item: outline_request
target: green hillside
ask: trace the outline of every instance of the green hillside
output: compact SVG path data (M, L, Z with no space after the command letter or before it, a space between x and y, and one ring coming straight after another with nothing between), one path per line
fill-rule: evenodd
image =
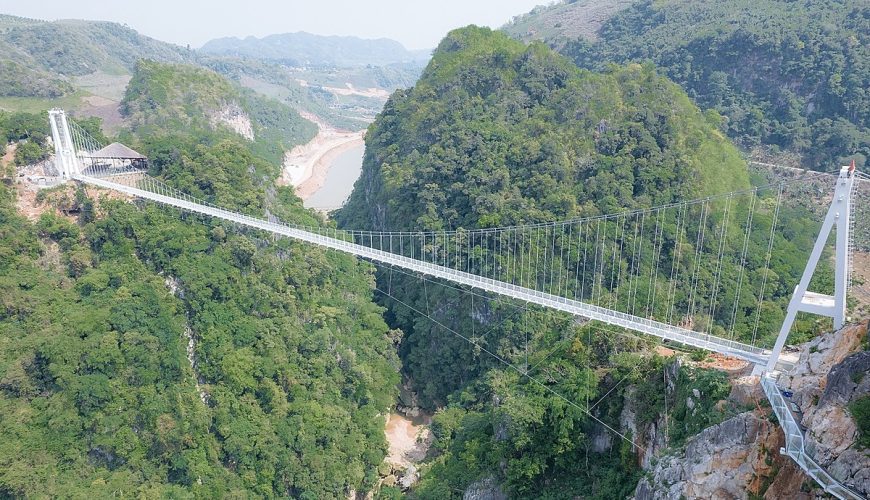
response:
M730 142L716 128L719 118L715 113L701 113L680 88L659 75L650 67L628 66L600 74L580 70L540 43L528 47L485 30L470 29L453 32L441 44L416 87L394 94L376 123L369 129L363 175L340 218L348 226L366 225L393 229L459 227L481 227L607 213L623 207L656 205L705 193L717 193L749 186L745 165Z
M631 5L636 0L570 0L539 5L529 12L515 17L501 29L514 38L528 43L535 40L542 41L554 47L560 48L568 41L576 38L597 39L599 30L610 17Z
M69 77L89 74L98 71L114 73L132 70L139 59L148 58L157 60L179 62L191 59L191 53L186 49L141 35L134 30L116 23L91 21L63 20L50 22L0 15L0 46L2 57L35 68Z
M67 20L49 22L4 15L0 15L0 67L5 68L0 74L0 96L33 97L59 97L73 92L72 78L95 73L118 74L132 71L137 61L143 58L179 62L193 59L193 54L188 50L143 36L131 29L116 23Z
M668 0L662 1L640 0L610 17L599 28L593 41L587 36L573 36L565 30L546 40L582 67L601 70L611 63L652 61L663 73L682 86L699 107L715 109L726 118L725 125L728 134L748 149L760 144L801 154L807 167L827 171L855 156L861 164L870 152L870 98L865 90L870 86L870 5L860 0L759 0ZM559 4L526 19L530 31L550 25L547 16L571 7ZM559 22L577 24L567 17Z
M357 229L393 230L482 228L568 219L654 206L749 187L749 175L737 150L719 130L722 118L715 112L702 112L677 85L657 73L651 65L613 66L602 74L580 69L539 42L526 45L486 28L469 27L452 32L442 41L415 88L395 93L368 132L362 175L347 205L336 216L340 226ZM512 498L624 498L632 492L639 476L637 453L626 439L595 452L595 434L607 433L594 419L620 429L625 378L637 387L638 433L665 412L662 375L664 361L651 352L651 343L591 322L580 322L564 314L486 296L384 268L379 275L379 288L392 296L383 298L391 325L404 331L400 352L404 370L425 407L438 410L433 426L435 451L413 496L421 498L458 498L473 483L489 479ZM776 291L763 301L764 320L759 333L766 341L776 334L788 287L803 269L793 240L806 244L814 229L800 209L789 207L779 211L794 232L777 240ZM686 406L672 403L670 440L674 445L736 410L730 405L687 413ZM720 374L687 370L678 375L722 399L728 387ZM751 341L757 307L754 297L739 311L735 337ZM513 243L503 241L497 245L470 247L476 262L498 261ZM663 226L663 238L703 246L671 217ZM769 231L776 200L766 197L753 221ZM755 289L760 285L762 261L757 258L746 274ZM608 269L628 269L629 254L614 252ZM724 314L699 319L724 336ZM755 232L748 243L763 256L767 232ZM606 397L592 419L584 411L584 402ZM600 222L602 233L617 234L616 218ZM626 301L612 288L603 292L623 308ZM686 274L693 261L677 258L670 260ZM676 290L674 301L684 308L688 298L685 290ZM723 276L737 276L734 262L723 263ZM734 278L727 278L724 289L734 290ZM740 206L738 220L745 220L746 206ZM565 249L560 239L554 236L553 247ZM712 276L712 262L701 272ZM727 246L743 245L736 236Z
M143 60L136 67L122 103L122 112L133 131L143 134L162 134L166 131L218 129L228 134L232 130L220 114L249 119L253 136L252 145L254 152L267 159L275 165L279 165L283 159L284 152L311 139L316 134L316 126L282 103L265 97L250 90L239 88L224 77L208 69L190 65L166 64Z
M17 97L30 97L55 98L72 93L74 89L72 85L64 80L53 76L47 72L32 68L10 59L1 59L0 64L0 89L2 89L2 96Z
M148 204L109 198L102 192L66 186L39 193L46 213L34 224L18 216L9 177L0 182L0 422L0 497L17 497L336 498L373 488L386 451L383 416L396 398L399 363L393 345L396 336L382 320L382 309L371 301L371 268L351 257L287 241L266 243L266 236ZM144 62L138 66L125 101L134 128L122 131L123 140L149 157L152 174L200 198L262 217L269 213L289 222L315 226L324 222L305 210L290 188L274 186L279 167L274 148L290 147L306 133L270 135L281 122L299 125L298 116L284 106L247 94L213 72L189 66ZM253 142L208 119L208 112L235 98L251 117L256 137ZM0 131L6 139L44 140L46 115L0 114ZM91 130L96 122L79 122Z

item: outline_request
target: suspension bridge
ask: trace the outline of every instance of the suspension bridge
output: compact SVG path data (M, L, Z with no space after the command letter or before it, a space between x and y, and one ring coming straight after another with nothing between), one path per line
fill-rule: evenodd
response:
M792 361L780 355L799 312L829 317L835 330L846 323L846 298L851 282L854 218L852 199L858 185L870 178L846 166L835 174L816 174L765 186L653 207L565 220L480 229L458 229L435 231L358 231L287 224L274 217L227 209L172 187L135 165L111 164L93 154L103 147L59 110L49 112L55 151L55 166L62 177L247 227L361 257L370 261L578 316L669 341L741 359L753 363L787 437L784 451L829 492L840 498L862 498L831 477L805 452L803 434L774 380L777 372L792 369ZM782 223L785 212L823 216L821 228L810 248ZM817 266L833 258L833 294L812 291ZM796 255L807 265L794 283L783 283L781 255ZM785 304L785 315L779 331L772 331L766 317ZM820 182L830 187L818 192ZM783 295L784 286L795 291ZM834 232L833 246L827 243Z

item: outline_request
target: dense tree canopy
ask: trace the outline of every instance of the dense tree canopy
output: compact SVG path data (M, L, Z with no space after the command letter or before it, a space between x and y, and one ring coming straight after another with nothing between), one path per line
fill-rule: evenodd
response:
M368 133L364 173L339 220L346 224L395 229L429 229L483 227L605 213L624 207L648 206L704 194L748 187L747 171L735 148L715 129L716 114L702 114L678 87L657 75L651 67L631 66L600 74L575 69L569 62L538 43L525 47L502 36L471 28L451 33L440 45L421 80L413 89L395 94Z
M15 165L24 165L31 164L44 159L49 153L47 139L50 134L47 113L27 113L23 112L7 113L0 111L0 154L4 154L7 143L17 143L14 159Z
M650 64L613 67L601 74L579 69L541 44L524 45L487 29L471 27L451 32L440 44L417 86L394 94L367 134L363 172L347 205L336 216L341 226L354 229L407 230L471 229L567 219L649 207L750 186L746 164L719 128L722 119L715 111L702 113L678 86L658 74ZM604 431L583 411L586 400L610 394L595 416L618 428L622 388L609 393L616 380L629 376L641 387L642 420L653 421L663 409L654 380L661 375L662 361L644 352L644 341L613 334L599 325L579 323L562 314L482 296L473 297L452 287L383 269L378 282L393 298L385 299L391 323L405 332L400 350L404 368L426 407L448 407L435 417L436 456L416 493L423 498L449 498L476 480L492 475L514 497L569 496L579 491L597 498L622 498L632 489L636 471L634 452L628 441L593 455L590 435ZM802 270L800 255L815 227L812 222L795 223L790 234L778 236L774 291L764 298L764 336L772 335L790 284ZM765 197L754 219L759 229L750 240L753 256L764 256L776 199ZM677 442L723 415L711 411L696 419L672 403L670 411L686 423L671 430ZM739 308L737 335L751 337L757 297L749 295ZM723 392L723 383L702 373L682 375L717 394ZM800 222L808 217L804 208L791 206L781 209L782 216ZM662 230L672 242L682 230L670 219ZM473 249L476 253L498 256L495 247ZM611 263L615 268L628 265L626 254ZM753 257L750 268L760 270L765 259ZM687 268L693 263L676 257L676 267ZM711 246L683 233L689 244ZM749 271L754 286L764 273ZM676 301L688 300L680 289ZM728 246L743 244L736 237Z
M334 498L373 488L386 451L383 416L396 397L399 362L381 308L371 301L371 268L354 258L239 230L207 219L181 217L174 210L65 186L40 193L47 212L35 225L16 215L13 189L0 185L0 425L0 496L263 497ZM290 222L316 225L324 222L305 210L290 189L273 187L279 168L273 153L301 137L261 135L253 142L209 124L197 102L210 103L239 92L220 78L192 68L152 66L134 79L127 100L140 116L134 129L123 132L124 140L149 157L152 174L177 187L216 203L263 217L268 212ZM8 139L32 138L48 124L44 115L2 115L0 129ZM264 102L257 116L272 115L270 124L293 116ZM199 84L210 87L214 100L190 87ZM98 135L98 122L82 121L80 125ZM161 127L149 126L151 117L162 117ZM154 114L146 116L146 100Z
M491 475L515 497L625 497L639 474L632 436L595 452L592 437L619 422L625 388L632 387L638 424L653 422L665 408L680 422L669 429L676 444L735 409L712 405L728 392L721 376L700 370L677 370L678 388L666 405L665 362L645 349L650 343L557 313L482 296L473 299L442 284L371 267L349 257L161 208L67 187L39 194L50 209L34 224L15 214L14 191L0 183L0 480L0 496L202 496L330 498L373 488L385 453L382 417L396 397L399 365L395 345L424 407L444 407L434 419L435 452L414 495L425 498L456 497L472 482ZM721 131L728 123L715 111L702 112L678 86L656 72L653 64L613 66L599 73L581 69L541 44L526 46L485 29L471 27L448 34L416 87L395 94L369 131L363 174L337 222L354 230L476 228L590 216L750 187L746 165ZM284 151L315 132L289 108L241 89L209 70L141 61L122 104L132 126L120 138L149 157L150 174L190 194L245 213L310 225L327 223L303 208L291 189L273 186ZM784 205L780 215L788 226L777 238L761 333L769 335L801 264L799 247L814 235L804 207ZM0 114L0 133L30 156L47 136L45 115ZM761 195L747 281L759 281L776 200ZM214 118L228 105L236 106L250 117L254 140L245 139ZM757 309L751 295L740 305L736 336L744 339ZM687 412L686 393L691 387L708 395L701 411ZM704 246L665 220L664 237L687 236L687 245ZM373 284L396 298L372 303ZM98 120L79 124L101 140ZM592 413L587 402L608 395ZM617 253L611 268L627 265ZM672 257L684 269L692 262ZM703 319L719 326L721 317Z
M581 38L565 45L562 51L582 67L602 69L612 62L651 61L673 80L681 85L701 107L715 109L727 119L723 125L727 133L746 146L766 143L804 154L806 167L827 171L856 156L861 164L870 154L870 52L870 7L866 2L850 0L737 0L665 1L641 0L616 14L603 25L595 43Z
M132 130L141 135L154 136L187 129L216 131L233 136L225 118L249 119L254 139L251 144L254 153L272 164L274 169L282 162L285 151L312 138L316 131L316 126L282 103L236 86L222 76L208 69L188 65L166 64L142 59L137 65L122 103L122 111L130 122Z

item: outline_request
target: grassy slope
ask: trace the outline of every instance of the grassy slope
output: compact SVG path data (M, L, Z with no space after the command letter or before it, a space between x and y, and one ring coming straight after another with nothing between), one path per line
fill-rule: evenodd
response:
M567 40L580 37L594 40L598 38L598 32L601 27L609 18L636 0L575 0L571 2L564 1L549 5L541 5L534 8L531 12L517 16L501 29L507 33L513 38L528 42L535 40L543 41L556 47L562 46Z

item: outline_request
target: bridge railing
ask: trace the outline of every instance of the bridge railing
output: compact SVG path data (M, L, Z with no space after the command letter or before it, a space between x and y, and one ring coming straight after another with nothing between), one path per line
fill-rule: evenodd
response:
M339 230L332 233L337 237L309 231L277 221L267 220L235 212L210 204L202 204L188 194L176 198L176 191L158 186L154 191L145 190L108 179L77 175L76 179L86 183L120 191L135 196L193 212L214 217L359 256L365 258L536 304L689 345L738 357L757 364L765 364L770 352L756 347L621 312L478 275L347 241ZM863 498L843 485L829 474L808 455L802 430L788 407L788 403L776 385L775 380L770 375L761 378L763 389L782 427L786 437L783 451L793 459L829 493L843 499L860 500Z
M374 248L330 236L308 231L279 222L271 221L231 211L217 206L200 204L186 196L177 199L173 190L166 191L160 186L154 192L100 178L78 175L77 179L87 183L121 191L136 196L194 212L215 217L326 247L350 253L358 256L507 296L655 336L684 344L730 355L758 364L766 363L769 353L761 348L648 319L509 283Z
M807 452L803 431L788 406L788 402L776 384L776 379L772 375L768 374L761 378L761 384L766 395L785 435L785 446L781 451L789 456L827 492L841 499L856 500L864 500L863 497L852 491L831 475L812 458Z

